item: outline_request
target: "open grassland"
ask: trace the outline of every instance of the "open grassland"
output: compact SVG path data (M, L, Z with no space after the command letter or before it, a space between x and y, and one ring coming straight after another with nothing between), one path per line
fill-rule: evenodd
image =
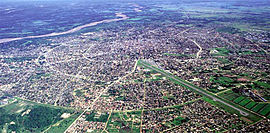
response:
M13 131L25 133L23 132L40 132L44 131L50 127L51 126L54 125L54 129L53 131L64 131L65 129L72 119L76 118L75 110L48 105L35 103L30 101L22 100L18 98L16 102L10 104L2 107L0 109L0 129L4 132L11 132ZM64 113L68 115L69 116L65 119L63 116ZM62 130L58 129L58 130L55 128L59 126L61 126Z

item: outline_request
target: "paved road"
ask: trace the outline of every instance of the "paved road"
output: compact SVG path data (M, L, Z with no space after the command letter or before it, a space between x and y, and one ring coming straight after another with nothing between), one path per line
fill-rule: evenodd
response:
M132 71L126 75L122 77L120 77L120 78L109 85L104 89L103 90L94 100L89 107L82 112L73 122L65 131L64 133L70 132L69 131L69 130L75 123L76 125L76 121L80 119L85 112L93 108L94 105L99 98L105 93L109 90L110 86L112 86L116 83L118 83L123 79L129 76L133 73L134 73L137 67L138 60L137 60Z
M217 101L223 103L223 104L232 108L240 112L242 115L247 116L250 114L236 107L231 105L232 104L229 104L221 99L215 96L209 94L199 89L184 82L176 78L175 77L175 76L170 75L166 72L160 70L155 67L152 66L145 63L146 62L141 61L141 65L142 64L158 72L171 78L190 88L197 91L198 92L214 100L215 101Z
M191 40L199 49L199 50L196 55L197 60L200 56L201 51L202 53L202 48L196 41L192 40Z

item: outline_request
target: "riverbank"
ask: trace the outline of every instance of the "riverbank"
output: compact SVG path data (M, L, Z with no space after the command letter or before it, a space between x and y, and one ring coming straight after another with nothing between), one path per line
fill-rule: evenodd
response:
M51 33L47 34L34 36L30 36L15 38L8 38L0 39L0 43L4 43L14 41L25 39L30 39L46 37L51 37L56 36L63 35L76 32L82 29L93 26L103 23L107 23L119 21L128 19L129 17L126 15L122 13L116 13L115 16L119 18L111 19L107 19L99 21L94 22L87 24L76 27L67 31L55 33Z

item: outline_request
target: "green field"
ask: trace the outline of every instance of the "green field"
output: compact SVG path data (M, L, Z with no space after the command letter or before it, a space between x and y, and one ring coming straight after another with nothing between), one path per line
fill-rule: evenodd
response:
M232 101L238 97L239 97L239 95L232 93L231 94L225 95L223 97L231 101Z
M232 82L233 84L234 80L228 77L211 77L210 80L211 82L222 86L229 86Z
M4 106L0 108L0 130L2 130L2 132L11 132L13 131L25 133L26 132L41 132L45 130L51 126L52 125L64 120L61 116L61 115L65 113L70 114L74 113L75 111L71 109L67 109L53 106L50 105L40 104L19 99L17 99L17 101L8 105Z
M239 96L239 95L232 92L233 91L229 91L222 94L219 94L220 96L225 98L246 108L260 114L260 115L267 116L270 111L270 104L264 103L258 103L249 99L244 97L245 96Z
M244 99L246 98L242 96L241 96L237 98L232 102L238 103Z
M108 123L106 130L111 133L128 132L140 132L140 125L141 115L141 111L134 111L132 112L113 112L110 117ZM117 127L123 127L123 126L127 128L120 129Z
M257 82L253 82L257 85L265 88L270 88L270 84L268 83L256 81Z
M68 118L62 120L51 126L51 128L47 131L45 132L48 133L60 133L65 131L74 121L80 114L82 112L78 112L74 114Z
M245 106L247 109L250 109L256 105L257 103L253 101L252 101Z
M109 114L105 113L100 114L100 115L101 116L97 117L96 118L97 114L96 112L91 112L91 114L87 115L86 116L86 121L92 122L90 121L97 122L104 122L104 124L107 120L109 116Z
M270 112L270 104L268 104L258 113L265 116L266 115Z
M239 104L242 106L244 106L250 102L251 100L245 98L245 99L240 102Z
M257 104L256 106L252 108L252 111L257 112L261 109L262 109L265 104Z
M173 119L172 123L176 126L177 126L183 123L184 122L189 121L186 119L181 117L177 117Z
M215 50L219 51L216 53L211 54L214 56L228 56L230 52L229 50L223 47L219 48L215 48Z

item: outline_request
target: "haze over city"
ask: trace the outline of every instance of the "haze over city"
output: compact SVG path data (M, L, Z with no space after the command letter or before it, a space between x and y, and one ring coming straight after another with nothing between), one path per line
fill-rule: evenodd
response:
M270 132L270 125L270 38L270 5L269 0L105 0L1 0L0 5L0 131L4 133L83 133L87 132L98 133L166 133L197 132Z

